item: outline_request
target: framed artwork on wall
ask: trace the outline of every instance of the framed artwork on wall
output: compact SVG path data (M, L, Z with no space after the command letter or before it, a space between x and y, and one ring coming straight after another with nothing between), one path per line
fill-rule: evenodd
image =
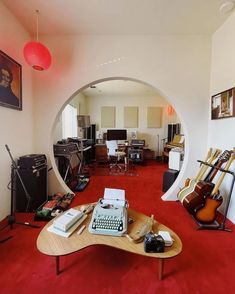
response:
M0 50L0 106L11 108L18 110L22 110L22 69L20 64L6 54Z
M235 94L235 88L230 88L232 89L227 90L212 96L211 99L211 120L218 119L233 117L235 116L235 104L234 100Z

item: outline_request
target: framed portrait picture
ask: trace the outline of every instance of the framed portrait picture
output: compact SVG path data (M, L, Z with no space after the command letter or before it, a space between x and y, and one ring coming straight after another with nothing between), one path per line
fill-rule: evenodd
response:
M11 108L18 110L22 110L22 70L21 65L14 60L6 54L0 50L0 106Z
M211 119L219 119L233 117L235 116L235 105L234 101L235 93L235 88L230 88L232 89L227 90L213 96L212 95L211 102Z

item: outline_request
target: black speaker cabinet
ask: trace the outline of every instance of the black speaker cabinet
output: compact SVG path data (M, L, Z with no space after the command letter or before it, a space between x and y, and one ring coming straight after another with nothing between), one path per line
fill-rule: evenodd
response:
M171 169L169 169L164 173L163 178L163 184L162 191L165 192L171 187L177 177L179 173L179 171Z
M91 142L91 148L85 155L86 158L88 162L96 160L95 159L95 152L96 136L96 124L91 124L89 128L87 130L87 140L88 138Z
M12 172L14 176L14 195L15 203L14 207L15 211L19 212L34 211L47 200L47 164L37 168L26 168L28 169L20 168L18 170L19 174L26 189L31 199L28 206L28 201L27 197L20 180L17 174L15 169L13 168Z
M96 138L96 126L95 124L91 124L89 128L87 130L87 139L93 139L93 143L95 144Z

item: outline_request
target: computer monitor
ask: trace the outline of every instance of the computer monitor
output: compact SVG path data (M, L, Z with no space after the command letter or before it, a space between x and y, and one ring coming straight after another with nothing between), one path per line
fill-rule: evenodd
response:
M127 140L127 130L125 129L109 129L111 130L107 130L107 139L108 141L113 140Z

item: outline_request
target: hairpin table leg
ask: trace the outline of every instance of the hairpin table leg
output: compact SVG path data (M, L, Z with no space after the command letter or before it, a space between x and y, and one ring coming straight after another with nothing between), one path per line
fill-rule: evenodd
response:
M164 259L163 258L159 258L159 280L162 280L163 276L164 264Z
M60 256L56 256L56 275L58 275L60 271L59 268L60 265L59 264L60 258L59 260Z

